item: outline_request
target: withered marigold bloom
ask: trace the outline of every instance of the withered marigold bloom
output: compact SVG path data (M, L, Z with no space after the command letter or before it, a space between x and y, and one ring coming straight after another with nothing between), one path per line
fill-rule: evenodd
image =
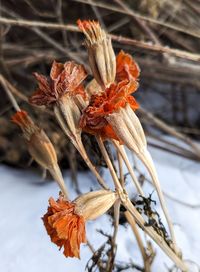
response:
M31 118L29 117L27 112L25 111L17 111L12 117L12 121L18 125L21 129L26 140L28 150L33 159L41 166L45 169L49 170L49 171L53 177L60 187L60 188L67 198L67 192L62 175L62 174L58 165L56 152L50 140L46 134L42 129L35 125Z
M64 252L63 252L66 257L75 257L80 258L80 244L86 242L85 223L83 216L79 215L74 212L75 204L67 201L61 195L57 201L52 198L49 199L49 206L47 212L42 219L46 228L47 232L51 239L51 241L61 248L64 247Z
M86 239L85 224L86 220L91 220L95 219L105 213L114 203L117 199L117 194L111 191L107 190L100 190L87 193L82 195L77 198L72 202L66 201L61 194L59 198L56 202L53 198L49 198L49 206L47 212L42 219L46 228L47 232L51 239L51 241L61 248L64 247L64 252L63 252L66 257L75 257L80 258L80 243L86 243Z
M125 80L118 83L114 83L102 93L98 95L92 95L89 106L84 110L82 116L80 120L80 126L87 132L93 134L100 134L104 138L113 138L119 140L112 128L107 122L106 117L110 114L117 111L121 108L125 107L127 103L128 103L134 111L139 107L134 97L130 95L137 90L138 84L136 81L129 81Z
M116 59L116 66L117 64L116 73L116 78L117 82L127 79L128 80L137 80L140 74L140 69L138 65L134 60L131 55L127 54L122 49L117 56Z
M30 100L30 103L35 104L40 106L43 105L49 105L59 100L64 94L68 93L72 95L81 95L85 99L86 94L85 93L82 84L81 86L82 81L86 78L87 74L83 66L76 63L72 61L69 61L63 64L58 62L54 61L50 73L50 77L49 79L46 77L37 73L34 74L38 82L39 87L29 100Z
M86 20L83 21L79 20L77 22L79 28L84 34L86 38L85 40L85 44L88 50L89 62L92 72L94 77L98 83L103 89L107 87L114 82L116 73L116 60L114 52L112 46L111 42L111 38L107 36L104 30L100 26L99 22Z

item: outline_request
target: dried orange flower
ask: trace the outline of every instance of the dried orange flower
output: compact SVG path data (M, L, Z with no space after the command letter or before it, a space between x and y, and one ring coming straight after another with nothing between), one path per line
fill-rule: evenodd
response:
M114 82L116 73L116 60L114 52L112 46L111 42L111 38L107 36L104 30L100 26L99 22L92 21L88 20L83 21L79 20L77 22L79 28L84 34L86 38L85 40L85 44L88 50L89 61L90 67L92 71L94 77L98 83L103 89L107 87Z
M127 103L130 104L131 108L134 110L138 108L138 105L136 101L132 95L131 97L131 93L135 92L139 84L135 81L129 81L125 80L118 83L114 83L102 93L98 95L93 95L90 102L89 106L84 110L80 122L80 126L87 132L94 134L100 134L104 138L113 138L118 140L118 138L114 132L112 128L108 123L105 117L114 112L120 109L125 107Z
M75 199L73 202L66 201L62 194L56 202L52 197L49 200L49 206L47 212L42 219L46 228L48 234L51 238L51 241L61 248L64 247L64 252L63 252L66 257L75 257L80 258L80 243L86 243L85 221L95 219L105 213L114 203L117 199L117 194L109 190L98 190L100 191L95 191L84 194Z
M51 241L61 248L64 247L64 252L63 252L66 257L75 257L80 258L80 243L86 243L85 222L83 216L79 215L74 212L75 204L67 201L61 195L57 201L52 198L49 199L49 206L47 212L42 219L46 228L47 232L51 239Z
M49 105L59 100L65 93L69 93L73 95L80 95L86 98L86 94L85 93L82 84L81 86L82 81L86 78L87 74L83 66L76 63L72 61L69 61L63 64L58 62L54 61L51 70L50 75L50 79L48 79L44 76L37 73L34 73L39 85L39 87L34 94L30 97L30 103L38 105Z
M134 60L131 55L127 54L122 49L117 56L116 59L116 66L117 64L116 73L116 79L119 83L119 81L127 79L128 80L135 80L139 77L140 73L140 69L138 65Z

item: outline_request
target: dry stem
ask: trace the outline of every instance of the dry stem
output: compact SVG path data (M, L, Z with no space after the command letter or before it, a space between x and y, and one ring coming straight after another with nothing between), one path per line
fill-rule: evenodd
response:
M145 272L150 272L151 270L151 263L150 265L148 257L145 251L145 248L142 241L139 231L138 231L136 223L134 219L130 213L131 212L126 211L125 214L125 216L132 229L137 241L138 245L139 248L143 259L144 264Z
M108 189L108 187L102 177L100 176L95 167L90 160L87 154L83 145L80 137L75 139L70 134L68 128L67 128L63 119L57 107L54 107L54 112L59 124L66 135L72 142L75 147L79 152L87 165L93 174L94 174L97 179L99 183L104 189Z

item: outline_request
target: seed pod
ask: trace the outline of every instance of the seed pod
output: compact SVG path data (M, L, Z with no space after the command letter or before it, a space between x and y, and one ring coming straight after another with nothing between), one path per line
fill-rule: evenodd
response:
M83 216L86 220L93 220L102 215L108 210L109 210L114 203L117 199L117 195L115 192L108 190L98 190L100 191L95 191L84 194L80 196L76 199L73 201L75 205L75 213L76 213Z
M78 20L78 24L79 28L84 34L86 38L85 40L85 44L88 50L89 61L90 67L92 71L94 77L101 87L104 89L112 83L114 82L116 74L116 60L111 41L111 38L107 36L104 30L100 26L98 22L92 21L84 21Z
M13 115L12 120L15 123L22 129L22 131L27 143L28 150L33 159L40 165L45 169L48 169L53 177L56 181L60 187L60 188L65 196L68 197L68 195L62 175L59 166L58 167L57 156L54 147L45 132L37 126L34 123L30 117L29 117L27 112L23 111L18 111Z

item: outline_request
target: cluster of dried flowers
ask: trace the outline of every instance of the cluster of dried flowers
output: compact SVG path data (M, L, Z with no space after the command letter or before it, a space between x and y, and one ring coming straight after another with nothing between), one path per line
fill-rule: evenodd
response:
M160 185L153 162L147 148L146 139L140 121L134 112L139 106L132 94L138 87L138 78L140 74L140 69L132 57L121 50L115 58L111 40L100 26L98 22L77 20L78 26L85 36L85 45L88 51L89 63L94 78L87 86L83 85L87 75L84 66L71 61L64 63L53 62L49 78L39 74L35 73L38 84L38 88L30 99L30 103L40 106L45 106L53 110L56 118L66 135L80 153L90 169L94 174L103 190L85 193L71 202L58 165L55 151L52 144L43 130L36 126L26 112L20 110L13 116L12 120L21 127L31 155L40 165L49 171L60 186L61 192L57 202L53 198L49 198L49 206L47 212L43 217L43 221L51 241L61 248L64 247L64 256L69 257L80 257L80 244L87 242L85 230L85 222L96 218L103 214L114 205L116 225L119 218L119 208L122 204L126 210L127 219L131 225L137 223L163 250L183 271L187 271L186 265L181 258L179 249L177 248L172 224L167 210ZM139 194L145 197L141 186L131 166L125 151L124 146L130 149L144 164L148 170L157 193L167 221L170 234L170 243L165 241L162 236L158 234L152 226L148 226L142 216L130 200L127 194L123 178L122 164L125 163L130 173L133 183ZM88 157L81 139L82 131L95 135L98 144L112 177L115 187L115 191L111 191L105 181L100 175ZM104 144L105 139L110 141L114 146L118 155L119 165L119 174L115 171Z

